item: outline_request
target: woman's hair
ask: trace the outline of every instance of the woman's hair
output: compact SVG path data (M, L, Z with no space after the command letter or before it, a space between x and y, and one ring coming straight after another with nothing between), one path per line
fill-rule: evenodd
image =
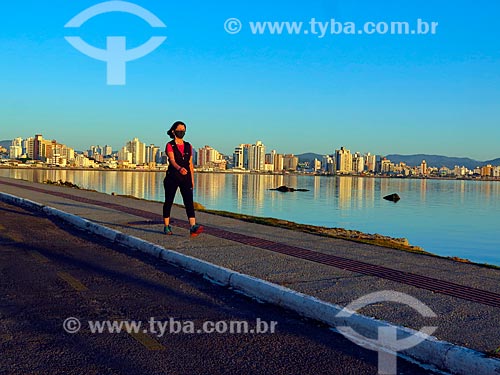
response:
M175 129L176 131L177 126L182 125L186 128L186 126L184 122L180 121L175 121L177 122L174 122L170 129L167 131L167 135L172 139L176 138L175 137L174 132Z

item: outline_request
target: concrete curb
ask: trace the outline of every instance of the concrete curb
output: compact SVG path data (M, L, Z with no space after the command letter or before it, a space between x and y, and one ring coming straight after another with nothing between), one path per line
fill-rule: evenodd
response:
M327 324L333 328L337 326L349 326L364 337L378 337L379 327L397 329L398 336L422 335L418 331L354 313L348 318L341 318L337 315L343 310L341 306L326 302L293 290L186 255L179 253L130 235L111 229L75 215L16 196L0 192L0 200L33 211L38 211L57 218L73 226L109 240L164 260L169 263L201 275L213 282L233 289L255 299L289 309L307 318L313 319ZM500 361L494 358L489 358L479 352L431 337L427 335L426 340L416 346L397 353L409 359L452 374L462 375L487 375L500 374ZM392 351L390 347L378 347L383 350ZM370 344L361 344L368 349Z

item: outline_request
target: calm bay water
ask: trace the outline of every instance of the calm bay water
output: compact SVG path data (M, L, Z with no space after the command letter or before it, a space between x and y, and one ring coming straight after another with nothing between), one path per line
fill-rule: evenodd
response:
M500 210L500 182L440 180L378 179L371 178L311 176L197 173L195 185L195 200L207 208L289 220L300 223L360 230L366 232L408 238L411 244L422 247L426 250L444 256L456 256L469 259L473 261L500 265L500 232L499 228ZM163 183L164 172L40 170L2 169L0 176L39 182L60 180L72 182L83 188L92 189L103 192L131 195L141 198L160 201L164 200ZM308 189L309 192L282 193L268 190L282 185ZM386 194L397 193L403 198L396 204L382 199ZM182 203L180 193L176 197L176 203Z

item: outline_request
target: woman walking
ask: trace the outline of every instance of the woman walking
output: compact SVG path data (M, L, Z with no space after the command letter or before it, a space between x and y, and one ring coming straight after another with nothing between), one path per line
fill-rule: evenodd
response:
M186 126L182 121L177 121L171 127L167 133L173 140L166 144L166 153L169 160L169 164L164 182L165 196L165 202L163 207L164 231L165 235L173 235L170 223L170 219L171 209L177 189L180 189L187 215L189 220L191 237L195 237L203 232L203 226L196 224L193 198L194 176L194 170L192 158L193 152L191 145L183 140L186 130Z

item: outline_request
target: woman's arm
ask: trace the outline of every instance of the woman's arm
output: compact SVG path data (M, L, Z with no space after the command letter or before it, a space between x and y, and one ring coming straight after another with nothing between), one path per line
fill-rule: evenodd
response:
M193 189L194 187L194 167L193 165L192 154L190 158L190 163L189 165L191 173L192 185Z
M179 171L180 171L182 167L177 164L175 160L174 153L173 151L169 151L167 154L169 159L170 164L176 169Z

